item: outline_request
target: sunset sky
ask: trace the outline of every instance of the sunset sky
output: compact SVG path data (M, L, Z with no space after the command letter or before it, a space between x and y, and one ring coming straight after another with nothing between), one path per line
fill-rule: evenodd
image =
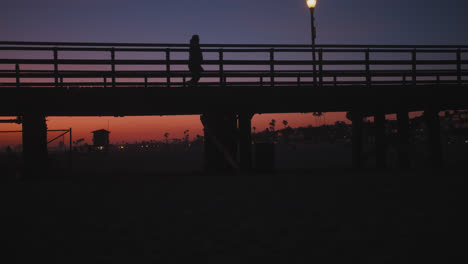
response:
M305 0L196 0L131 0L3 0L0 12L0 41L35 41L104 42L187 43L193 34L199 34L202 43L213 44L233 43L250 44L310 44L310 17ZM452 0L318 0L316 11L317 44L468 44L466 29L468 25L468 1ZM106 117L86 118L82 117L64 118L48 117L48 129L65 129L72 127L74 131L74 139L84 138L91 143L91 131L110 128L112 142L162 139L165 132L169 132L172 137L182 137L184 130L189 129L192 138L197 134L202 135L202 127L198 116L177 117L126 117L122 118ZM310 114L285 114L255 116L253 125L259 130L264 129L272 118L277 120L280 129L282 120L287 120L293 127L333 122L344 119L344 114L327 113L324 120L318 120ZM0 134L0 146L21 143L21 134ZM0 124L0 130L21 130L19 125Z

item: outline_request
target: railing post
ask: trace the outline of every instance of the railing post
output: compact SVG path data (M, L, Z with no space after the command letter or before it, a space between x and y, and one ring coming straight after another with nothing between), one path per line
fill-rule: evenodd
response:
M148 78L146 75L144 78L145 88L148 88Z
M403 74L403 87L406 87L406 74Z
M20 68L19 64L16 64L15 68L16 76L16 88L20 88Z
M58 88L58 51L56 47L53 49L54 63L54 72L55 84L55 88Z
M271 87L274 87L275 85L274 68L274 50L272 47L270 50L270 75Z
M183 79L183 88L187 87L186 86L186 77L184 74Z
M323 49L320 49L319 52L319 83L322 88L323 86Z
M371 86L371 82L370 65L370 51L368 48L365 53L365 57L366 63L365 67L366 71L366 83L367 87L369 87Z
M335 75L333 77L334 85L335 89L337 86L337 76Z
M168 47L166 50L166 75L167 75L166 79L167 87L170 87L171 80L170 75L170 50Z
M112 79L112 86L114 89L116 85L115 70L115 48L112 48L111 51L111 63Z
M298 73L297 80L297 86L300 87L301 85L301 81L300 83L301 77L300 73Z
M63 77L60 77L60 87L63 88Z
M457 49L457 77L458 85L462 85L462 77L461 60L461 49L459 49L461 48Z
M107 79L105 76L103 79L104 88L107 88Z
M416 75L417 65L416 61L417 57L417 54L416 49L413 49L412 54L412 77L413 85L416 86L417 84L416 76L417 74Z
M263 76L260 76L260 86L263 87Z
M225 85L224 74L224 70L223 59L224 61L223 54L223 49L220 49L219 52L219 64L220 80L220 86L221 86Z

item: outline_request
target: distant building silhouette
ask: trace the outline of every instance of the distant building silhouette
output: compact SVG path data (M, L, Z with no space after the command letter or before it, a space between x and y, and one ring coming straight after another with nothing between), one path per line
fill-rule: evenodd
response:
M109 147L109 136L110 132L106 130L102 129L101 130L97 130L92 132L93 134L93 148L96 150L102 151L105 150L107 151Z

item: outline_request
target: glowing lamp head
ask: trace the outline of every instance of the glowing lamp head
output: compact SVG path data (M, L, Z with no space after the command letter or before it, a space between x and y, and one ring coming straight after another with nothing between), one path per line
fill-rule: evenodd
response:
M317 1L315 0L307 0L307 4L310 9L312 9L316 7Z

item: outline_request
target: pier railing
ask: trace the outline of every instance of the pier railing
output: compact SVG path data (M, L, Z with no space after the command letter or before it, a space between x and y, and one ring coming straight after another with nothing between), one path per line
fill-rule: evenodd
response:
M468 84L468 46L405 45L315 45L280 45L206 44L201 46L205 59L203 63L204 70L199 86L244 87L297 87L312 88L346 86L379 86L456 85L460 86ZM187 87L191 75L187 68L189 48L187 44L101 43L0 42L0 88L44 87L61 89L66 88L114 88L118 87L133 88L167 88ZM315 51L317 60L312 60L312 51ZM312 71L315 63L316 71Z

